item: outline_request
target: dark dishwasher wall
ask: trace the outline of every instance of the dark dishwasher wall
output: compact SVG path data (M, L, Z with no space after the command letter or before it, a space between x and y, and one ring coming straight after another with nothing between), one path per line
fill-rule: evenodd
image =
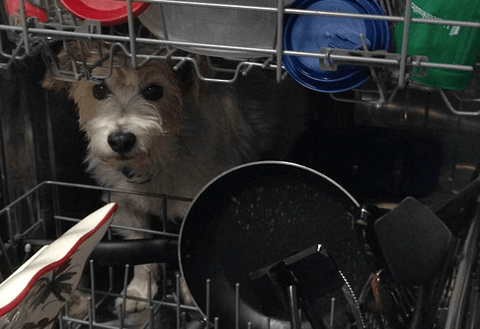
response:
M83 163L85 144L83 135L79 132L74 104L61 93L47 93L40 87L40 82L45 72L45 67L40 57L36 58L29 58L24 62L16 64L0 77L0 121L2 186L2 203L11 202L40 182L46 180L54 180L83 183L89 182L89 178L84 172L84 167Z

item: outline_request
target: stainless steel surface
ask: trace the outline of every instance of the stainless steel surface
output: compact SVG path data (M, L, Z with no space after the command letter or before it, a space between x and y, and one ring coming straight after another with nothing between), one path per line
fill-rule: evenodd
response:
M17 18L8 18L2 10L3 19L0 23L0 131L0 180L0 272L4 276L24 261L22 240L27 236L55 238L62 231L62 227L93 211L101 193L111 190L91 186L92 181L82 171L83 136L77 132L76 117L73 104L59 95L43 92L37 84L45 68L38 61L41 53L47 67L60 79L75 81L81 78L97 78L88 75L92 68L80 63L73 71L60 71L54 64L53 43L71 40L100 40L111 43L111 51L117 51L135 66L140 66L150 59L170 57L180 65L186 61L197 64L191 54L178 54L176 47L203 47L211 49L253 52L263 56L259 59L244 59L232 61L212 60L226 77L220 79L200 75L203 80L214 83L233 83L241 74L248 75L249 68L256 67L274 71L276 80L280 83L285 73L280 65L282 56L288 55L316 57L320 60L328 58L337 63L369 65L379 77L367 85L350 93L332 95L334 102L320 96L310 131L321 136L304 140L301 148L308 153L306 164L346 168L352 177L361 170L362 163L351 161L348 152L334 144L330 153L318 155L330 141L345 133L355 133L349 143L355 142L371 152L363 155L369 169L379 176L378 181L368 181L376 189L385 180L403 179L404 155L425 141L420 136L436 141L417 154L413 166L432 154L438 165L435 184L423 197L426 203L434 203L458 191L466 185L480 160L479 68L428 62L427 58L408 57L404 48L400 54L389 52L382 57L376 52L358 51L355 55L340 49L328 49L318 53L284 52L281 41L269 49L164 40L140 35L131 14L132 0L127 0L129 16L126 30L121 34L111 33L93 21L80 21L62 9L57 0L38 0L52 13L47 24L25 17L23 10ZM158 328L187 328L188 320L200 314L196 308L185 304L180 298L181 285L178 274L169 283L172 289L146 299L148 311L137 318L120 313L115 320L104 318L105 307L116 297L128 298L122 293L131 269L107 269L108 277L96 282L102 264L91 263L89 275L92 285L85 291L90 297L88 314L81 319L73 318L67 309L61 316L60 328L81 327L115 329L126 326ZM382 1L388 16L317 12L286 8L280 0L277 7L259 7L170 0L144 0L148 3L262 11L277 14L277 40L282 40L283 14L314 15L384 20L392 24L403 21L408 28L409 18L400 16L403 10L409 11L412 2ZM412 67L440 67L475 71L470 89L463 92L449 92L405 82ZM463 277L451 283L454 296L450 303L451 310L464 303L462 289L477 289L470 300L477 301L479 279L462 282ZM405 147L393 150L385 157L366 158L376 152L375 148L389 139L392 131L397 132L401 142L390 144ZM461 266L467 278L470 267L474 268L479 254L471 254L478 247L471 238L465 246L466 259ZM479 22L439 21L413 18L411 22L479 27ZM168 50L166 55L137 52L137 44L153 45ZM456 328L464 320L444 306L445 322ZM368 144L368 137L363 145L354 137L370 134L372 128L381 138L379 144ZM399 200L383 194L373 200L380 203L394 203ZM428 174L423 166L413 180L420 180ZM149 231L160 236L175 234L164 230ZM367 187L359 186L360 198L368 194ZM167 196L149 195L168 204ZM392 160L394 164L385 170L384 159ZM206 319L218 329L218 319ZM478 215L471 234L478 232ZM387 177L380 177L383 171L393 174ZM270 326L278 326L273 318ZM386 149L378 148L379 154Z

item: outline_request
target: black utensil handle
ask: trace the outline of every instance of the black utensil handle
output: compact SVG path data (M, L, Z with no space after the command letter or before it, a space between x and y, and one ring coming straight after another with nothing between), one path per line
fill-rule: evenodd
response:
M91 258L100 266L123 266L127 264L132 265L155 263L171 263L178 262L178 243L177 239L164 239L146 239L130 240L108 241L100 242L91 254ZM41 246L49 244L54 240L27 239L23 242L36 246Z
M457 221L457 217L461 210L470 205L480 194L480 179L476 179L470 183L457 194L449 200L443 204L434 208L431 208L432 212L446 224L454 234L457 229L458 225Z

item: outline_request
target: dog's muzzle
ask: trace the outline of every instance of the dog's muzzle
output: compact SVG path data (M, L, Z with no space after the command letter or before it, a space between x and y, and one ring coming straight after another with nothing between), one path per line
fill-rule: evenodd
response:
M116 131L108 135L108 143L112 149L116 152L120 154L124 154L132 150L136 142L136 136L132 133L120 131Z

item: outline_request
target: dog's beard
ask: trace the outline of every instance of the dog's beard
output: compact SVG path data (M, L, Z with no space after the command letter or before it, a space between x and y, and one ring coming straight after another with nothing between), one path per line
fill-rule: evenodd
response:
M155 170L158 169L155 163L155 159L147 154L137 154L133 157L113 157L106 159L101 160L103 165L119 172L126 178L127 182L132 183L140 184L148 182L155 174Z

